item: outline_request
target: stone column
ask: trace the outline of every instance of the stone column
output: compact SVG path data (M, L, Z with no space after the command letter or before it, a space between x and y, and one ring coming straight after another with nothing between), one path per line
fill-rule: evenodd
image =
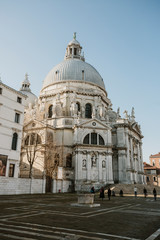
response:
M78 158L77 156L78 159L77 164L78 162L77 167L77 176L79 181L83 180L82 179L82 156L80 152L78 152Z
M108 170L107 173L108 171L107 182L110 183L114 183L113 179L113 175L112 162L112 154L113 153L109 152L107 158L107 164L108 162L107 166Z
M78 151L75 151L75 179L77 182L78 178Z
M87 152L86 156L86 160L87 164L86 162L87 166L87 181L90 181L91 179L91 158L89 153Z
M111 130L107 130L107 144L111 145L112 143L112 141Z
M129 137L128 133L128 129L126 127L125 132L125 144L127 149L126 150L126 165L127 175L127 179L126 179L128 183L131 183L131 166L130 161L129 146L129 142L128 137Z
M129 147L128 134L128 129L125 129L125 144L127 149L126 154L127 154L126 157L127 163L126 161L127 166L126 166L129 170L131 166L130 165L130 160L129 156L130 158L129 153Z
M119 182L122 183L126 183L126 165L125 167L126 159L126 151L124 150L119 150L118 153L118 166L119 178Z
M137 144L138 158L138 170L137 168L138 172L138 182L141 183L141 178L140 175L141 177L140 171L141 173L141 163L140 154L140 150L139 143Z
M100 183L102 180L102 162L103 158L102 160L103 155L101 154L99 154L98 163L98 179Z

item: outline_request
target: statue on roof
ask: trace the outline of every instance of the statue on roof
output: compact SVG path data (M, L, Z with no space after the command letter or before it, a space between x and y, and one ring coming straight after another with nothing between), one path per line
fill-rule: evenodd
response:
M73 37L73 39L77 40L76 39L76 32L74 32Z
M28 76L29 76L27 72L25 75L25 80L29 81L28 80Z
M134 107L132 107L131 116L131 120L134 121L135 119L135 114Z

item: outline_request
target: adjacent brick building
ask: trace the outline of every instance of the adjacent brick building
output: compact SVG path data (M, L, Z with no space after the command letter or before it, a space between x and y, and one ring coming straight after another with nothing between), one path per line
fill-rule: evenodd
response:
M146 180L147 185L151 185L160 186L160 151L159 153L154 155L150 155L150 164L149 164L145 162L144 163L144 172Z

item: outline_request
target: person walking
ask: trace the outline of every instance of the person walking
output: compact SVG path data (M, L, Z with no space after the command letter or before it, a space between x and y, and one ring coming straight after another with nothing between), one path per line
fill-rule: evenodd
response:
M153 191L154 199L156 202L157 192L155 188L154 187Z
M94 186L92 187L90 192L92 193L96 193L95 192Z
M119 193L120 196L123 197L123 190L121 189Z
M134 189L135 199L137 196L137 187L135 185Z
M111 189L109 187L108 192L108 198L110 201L111 193Z
M147 195L147 189L144 187L143 191L144 195L145 199Z
M102 198L102 201L105 196L104 193L104 189L105 188L101 187L100 192L100 198Z

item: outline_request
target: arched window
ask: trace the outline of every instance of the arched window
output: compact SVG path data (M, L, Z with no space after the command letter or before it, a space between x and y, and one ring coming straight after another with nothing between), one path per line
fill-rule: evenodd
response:
M105 145L104 139L101 137L102 136L96 133L90 133L88 134L84 137L83 144L87 144L100 145Z
M72 154L67 154L66 159L66 167L71 168L72 166Z
M51 118L53 114L53 105L50 105L48 109L48 118Z
M99 135L99 145L106 145L104 143L104 139Z
M12 150L16 150L17 149L17 145L18 135L17 133L14 133L12 139Z
M80 103L78 102L76 103L78 112L80 112Z
M83 142L83 144L89 144L89 134L87 134L84 139Z
M85 117L88 118L92 118L92 108L91 104L87 103L85 107Z

